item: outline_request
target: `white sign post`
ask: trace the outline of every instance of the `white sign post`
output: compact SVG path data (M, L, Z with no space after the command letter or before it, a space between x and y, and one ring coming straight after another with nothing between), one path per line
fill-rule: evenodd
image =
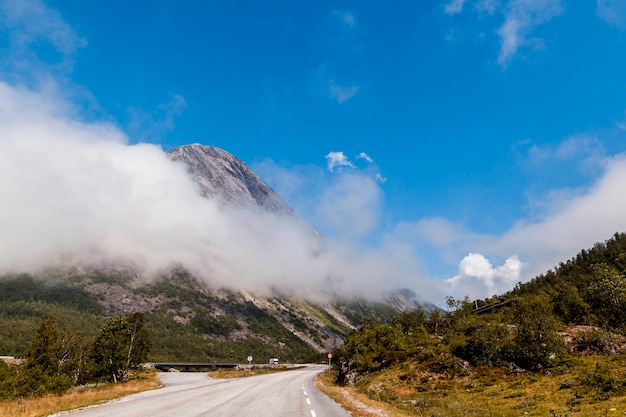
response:
M251 362L253 359L253 357L252 356L248 356L247 359L249 363L249 374L251 371Z

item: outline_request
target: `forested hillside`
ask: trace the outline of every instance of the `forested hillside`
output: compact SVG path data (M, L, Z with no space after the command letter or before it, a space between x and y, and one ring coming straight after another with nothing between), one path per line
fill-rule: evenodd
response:
M74 386L103 381L116 382L127 379L131 371L144 362L214 362L245 363L248 356L253 356L255 363L267 363L269 358L278 358L280 362L299 363L322 360L330 349L338 347L363 317L374 316L386 321L394 310L391 305L360 300L337 300L324 304L276 295L262 296L225 289L214 289L183 268L174 269L157 279L142 282L131 268L115 263L102 268L88 268L70 267L46 270L36 275L22 274L0 276L0 378L0 400L42 395L49 392L62 393Z
M552 400L551 409L575 414L544 414L549 415L599 415L582 406L586 403L596 403L622 397L626 405L626 365L619 359L626 350L626 234L618 233L608 240L580 253L570 260L501 296L485 300L448 300L448 310L428 312L419 310L400 314L387 323L372 319L365 320L359 329L348 336L345 344L334 352L338 384L354 385L374 399L383 400L407 410L436 412L428 415L468 415L452 411L450 402L441 400L450 394L458 400L467 393L474 393L466 401L482 402L491 410L499 409L497 398L507 411L497 415L518 415L520 410L532 415ZM490 389L496 380L501 380L500 389ZM494 398L482 398L487 392ZM553 388L559 393L548 393Z
M343 339L363 317L372 315L387 320L394 310L391 305L360 300L338 300L324 304L278 296L265 297L226 289L212 289L184 269L176 269L160 278L147 282L139 282L131 269L116 266L102 269L86 269L72 268L49 270L36 275L21 274L0 276L0 355L24 357L37 328L43 320L55 315L60 326L68 326L89 336L94 336L106 320L118 314L142 313L154 343L148 359L152 361L193 361L244 362L248 354L263 361L275 356L286 362L302 362L316 358L319 352L330 350L340 345Z
M555 315L565 324L587 324L605 326L618 330L626 324L626 280L623 276L626 272L626 233L616 233L613 237L602 243L598 243L588 250L583 249L578 255L567 261L560 263L558 267L526 283L518 285L514 290L504 296L508 299L525 296L543 295L553 307Z

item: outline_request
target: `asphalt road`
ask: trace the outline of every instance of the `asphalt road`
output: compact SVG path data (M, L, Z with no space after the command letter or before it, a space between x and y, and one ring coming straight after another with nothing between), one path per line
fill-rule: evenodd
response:
M315 387L314 382L315 375L325 370L326 366L312 365L305 368L265 375L225 380L208 378L205 373L160 373L160 379L166 386L160 389L132 395L107 404L58 415L73 417L148 417L169 416L180 417L231 416L244 417L248 416L261 417L339 417L351 416L345 410Z

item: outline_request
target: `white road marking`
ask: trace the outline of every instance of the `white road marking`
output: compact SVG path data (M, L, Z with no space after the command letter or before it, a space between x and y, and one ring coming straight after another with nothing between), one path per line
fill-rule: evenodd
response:
M306 398L307 404L310 405L311 403L310 399L308 398Z
M307 396L307 392L305 391L303 391L305 396Z
M311 416L313 417L317 417L315 411L313 410L311 410Z

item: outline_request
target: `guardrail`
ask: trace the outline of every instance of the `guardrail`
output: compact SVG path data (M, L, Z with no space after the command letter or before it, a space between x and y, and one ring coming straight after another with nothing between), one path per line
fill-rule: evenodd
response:
M486 305L476 308L473 309L472 312L478 314L484 314L492 311L496 309L504 306L510 303L512 301L508 300L502 300L495 303L488 305Z

